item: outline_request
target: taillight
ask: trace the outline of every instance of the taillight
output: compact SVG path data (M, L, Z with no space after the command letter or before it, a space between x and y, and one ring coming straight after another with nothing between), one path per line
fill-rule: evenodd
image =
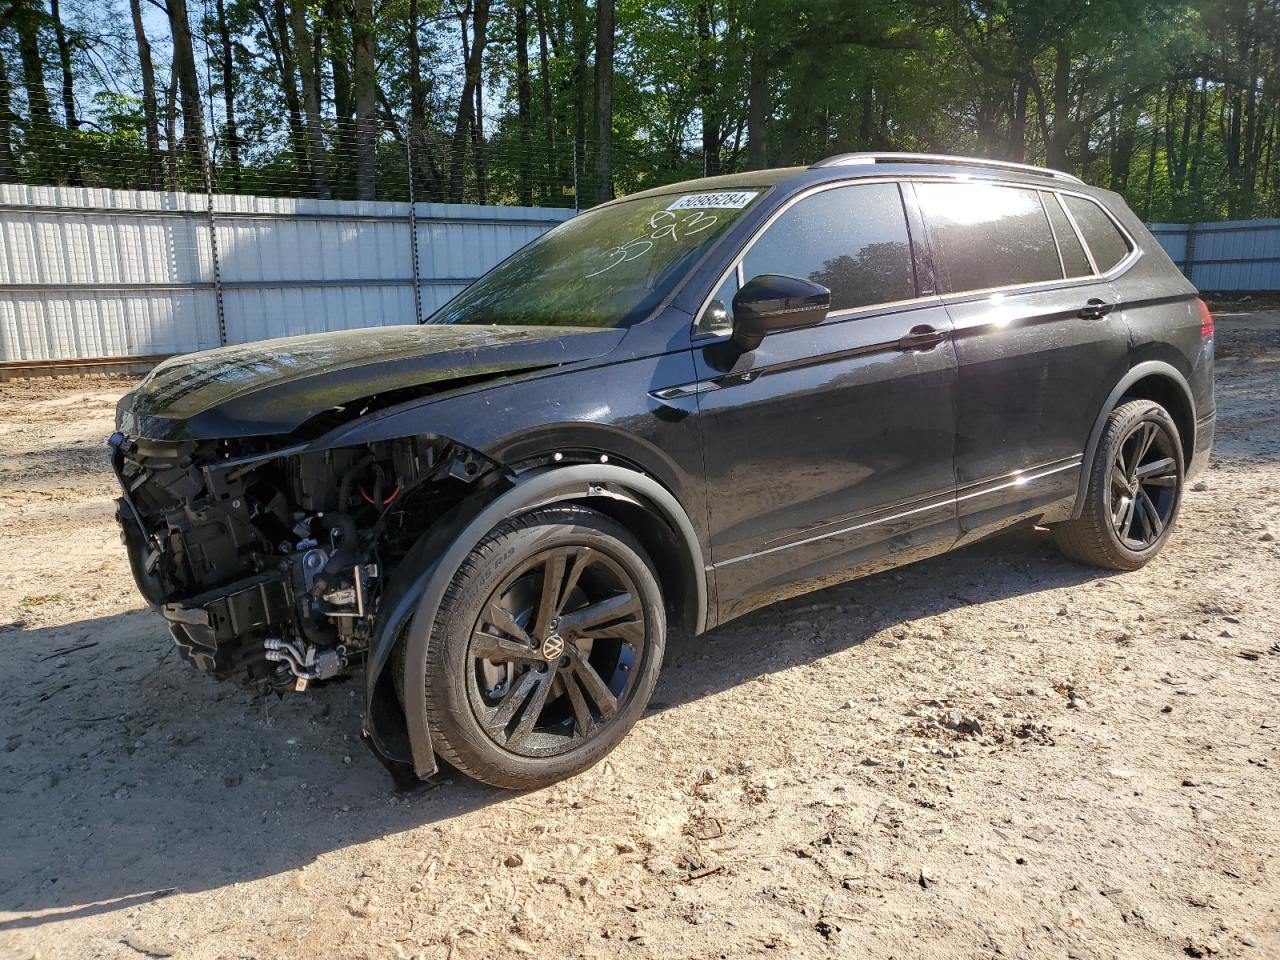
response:
M1214 318L1206 302L1202 299L1198 299L1201 322L1201 332L1202 340L1212 339L1214 335Z

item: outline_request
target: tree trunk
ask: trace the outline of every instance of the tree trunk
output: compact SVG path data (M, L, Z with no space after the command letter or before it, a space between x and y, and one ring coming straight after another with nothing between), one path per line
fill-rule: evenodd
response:
M1067 172L1071 171L1070 147L1073 139L1073 133L1071 117L1070 76L1071 57L1064 45L1055 49L1054 74L1054 110L1053 121L1046 133L1046 147L1048 166Z
M713 42L712 21L714 0L698 0L696 22L698 42L697 65L697 85L701 117L702 146L704 161L704 176L715 176L721 172L719 106L717 102L715 84L715 55Z
M554 108L550 75L548 41L548 30L544 0L535 0L535 10L539 43L539 65L542 108L545 131L546 170L541 192L544 203L549 200L552 185L560 183L556 152L557 141Z
M178 168L177 113L177 89L176 66L171 63L169 82L165 89L166 105L165 112L166 160L168 186L171 191L177 191L179 186Z
M1160 101L1158 95L1155 100L1155 113L1151 129L1148 162L1146 176L1146 197L1143 217L1144 221L1150 222L1152 215L1154 180L1158 150L1158 141L1160 126Z
M1176 162L1171 163L1171 177L1174 196L1181 195L1185 187L1190 139L1193 126L1193 117L1197 96L1197 87L1198 81L1192 80L1188 87L1179 147Z
M487 28L491 0L477 0L472 17L472 37L468 45L465 18L463 22L464 62L465 74L451 145L450 188L450 202L463 202L465 180L464 176L467 139L475 119L476 89L480 83L482 59L487 40Z
M594 128L595 148L592 199L597 203L613 199L611 146L613 115L613 85L615 30L615 0L597 0L595 80L595 123Z
M472 126L473 158L476 180L477 201L482 204L488 203L484 127L484 104L483 59L479 63L480 76L474 90L475 105Z
M1242 174L1241 153L1243 98L1238 89L1230 99L1230 111L1228 122L1224 128L1226 159L1226 164L1231 188L1228 197L1228 215L1232 220L1240 216Z
M377 139L376 116L377 94L376 59L377 54L373 0L353 0L354 96L356 143L356 198L362 200L374 200L377 188Z
M142 86L142 101L147 157L145 177L147 185L152 189L161 189L163 163L160 151L159 122L154 69L151 56L151 47L145 32L141 8L141 0L129 0L136 46L139 58Z
M16 0L13 9L13 18L17 28L19 53L22 65L24 84L27 92L28 110L32 126L42 126L46 128L52 123L47 91L44 80L43 67L39 45L39 13L30 7L30 0Z
M769 63L767 54L763 48L763 40L757 32L749 66L747 131L748 147L748 168L754 170L765 169L768 165L768 119L770 111L768 80Z
M1262 167L1264 174L1263 187L1270 199L1270 216L1275 217L1280 205L1280 174L1272 162L1275 157L1275 143L1277 131L1277 112L1273 111L1266 139L1266 144L1263 156Z
M1136 149L1137 139L1137 120L1136 111L1128 107L1121 107L1111 112L1112 131L1110 157L1110 173L1111 189L1123 195L1128 193L1133 155Z
M0 182L16 182L17 174L12 144L12 129L13 115L11 109L11 89L2 49L0 49Z
M229 24L226 17L224 0L217 0L216 6L221 48L222 87L225 116L225 136L228 158L227 162L230 172L233 189L239 190L241 185L240 148L235 107L235 79L233 55ZM131 0L133 4L138 0Z
M585 0L576 0L574 5L573 40L575 63L575 97L573 173L575 182L575 207L581 207L581 187L585 172L587 127L586 114L589 95L588 67L590 36L588 32L589 14Z
M173 59L183 119L183 143L189 154L192 165L198 171L203 170L206 147L198 77L186 0L167 0L173 46Z
M326 22L329 27L328 47L330 52L330 67L332 75L335 112L339 125L339 138L344 125L351 122L354 113L351 72L351 51L346 25L350 18L342 0L324 0L323 7Z
M32 0L15 0L12 14L18 37L18 49L22 67L23 80L27 95L29 123L27 133L27 145L34 158L33 168L37 175L49 175L55 167L52 121L39 44L39 12L30 6Z
M1200 199L1202 178L1202 159L1207 120L1208 99L1207 90L1202 92L1199 98L1196 131L1189 164L1188 173L1189 198L1191 202L1185 212L1195 211L1194 219L1201 219Z
M1024 76L1017 81L1010 119L1007 154L1009 159L1015 162L1026 162L1026 130L1028 103L1030 85L1028 77Z
M62 84L61 88L66 127L69 131L79 129L80 123L77 114L74 92L74 77L71 60L71 48L61 16L59 0L50 0L52 19L62 75Z
M420 36L420 15L419 0L409 0L408 7L407 39L409 58L409 129L407 135L411 140L415 157L419 152L419 145L426 146L426 86L423 81ZM414 169L409 172L417 185L424 179L419 176L420 165L424 159L415 159Z
M288 127L290 144L298 174L299 186L306 180L310 180L310 166L302 117L300 97L296 79L296 70L287 13L281 0L272 0L271 17L260 5L256 9L269 46L275 60L288 115Z
M532 205L532 123L531 108L532 94L528 51L529 37L527 0L516 0L515 11L515 39L517 72L517 114L520 155L517 160L517 196L519 204L527 206Z
M354 105L352 85L352 49L350 29L350 4L344 0L322 0L326 36L324 45L328 53L332 84L335 118L335 127L332 137L333 157L331 167L332 176L343 181L350 181L354 154Z
M312 185L317 199L329 199L330 195L327 168L326 150L322 125L320 85L310 29L306 19L307 6L305 0L291 0L290 7L295 49L301 80L306 123L307 149Z

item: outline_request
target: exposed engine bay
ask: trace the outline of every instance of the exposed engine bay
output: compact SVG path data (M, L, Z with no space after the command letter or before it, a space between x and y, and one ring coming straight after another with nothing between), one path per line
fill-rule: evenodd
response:
M386 576L425 530L481 479L494 474L494 464L472 451L438 437L411 437L347 448L307 452L299 448L270 450L266 439L169 442L130 437L118 432L111 437L112 461L123 490L117 513L140 592L163 614L180 654L200 670L262 693L306 689L309 684L343 676L367 652Z

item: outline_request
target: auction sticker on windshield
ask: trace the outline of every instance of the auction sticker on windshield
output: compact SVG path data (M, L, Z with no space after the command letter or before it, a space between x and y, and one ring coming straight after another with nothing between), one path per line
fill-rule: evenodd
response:
M680 197L666 207L667 211L673 211L691 209L738 209L744 207L759 195L759 191L734 191L730 192L720 191L716 192L686 195Z

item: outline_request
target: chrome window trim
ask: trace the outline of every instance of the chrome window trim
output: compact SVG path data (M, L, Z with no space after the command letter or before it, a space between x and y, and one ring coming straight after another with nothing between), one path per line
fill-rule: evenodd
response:
M1129 254L1108 271L1104 273L1098 273L1096 259L1077 222L1064 201L1062 205L1076 230L1077 234L1093 265L1096 275L1109 280L1128 270L1140 258L1141 250L1136 240L1132 235L1103 204L1094 198L1078 191L1062 190L1057 192L1063 195L1075 196L1096 206L1120 233L1129 247Z
M1091 268L1091 276L1100 277L1095 256L1089 246L1085 241L1078 223L1069 209L1061 195L1055 192L1055 199L1065 216L1084 252Z
M1037 195L1040 201L1042 211L1046 217L1057 254L1059 264L1063 279L1067 279L1065 260L1062 249L1053 220L1047 208L1045 198L1045 191L1037 191ZM1055 198L1054 202L1061 207L1061 203ZM1091 268L1094 265L1090 261Z
M958 297L977 297L1012 292L1031 292L1048 287L1114 280L1132 268L1143 255L1143 251L1133 236L1102 203L1086 193L1055 184L1029 184L1022 181L962 173L946 174L916 174L887 173L825 182L808 188L788 200L759 226L715 282L695 313L690 327L692 338L699 341L728 338L732 334L699 331L698 322L716 293L732 271L738 271L739 289L744 284L742 260L759 239L780 216L801 200L828 190L866 183L889 182L899 184L921 182L989 183L998 186L1053 193L1072 226L1093 270L1090 275L1051 281L1040 281L929 295L889 303L873 304L829 314L825 322L847 320L852 313L874 312L887 308L925 303L948 302ZM1099 207L1125 239L1130 249L1129 255L1105 273L1098 273L1096 259L1061 196L1076 196ZM925 215L925 228L928 229L928 219Z
M701 340L712 338L727 338L731 333L716 333L700 331L697 325L714 296L732 272L737 271L739 290L745 283L742 262L753 247L778 218L799 202L817 194L838 188L855 187L864 184L889 182L898 185L900 205L903 203L900 186L904 178L899 175L886 174L879 176L867 176L827 182L815 185L799 193L788 200L766 219L747 241L713 285L695 313L691 327L694 338ZM938 298L932 296L916 297L905 300L871 304L829 313L823 323L845 319L847 314L858 313L919 302L934 302ZM910 238L909 222L903 205L903 223ZM912 286L916 282L913 273Z
M1048 287L1095 282L1102 280L1111 281L1129 270L1141 257L1143 252L1133 237L1100 202L1083 192L1056 187L1038 187L1019 182L999 181L982 177L979 182L991 182L999 186L1038 190L1059 194L1059 203L1069 218L1094 271L1089 275L1050 281L1039 281L943 293L939 295L944 302L953 302L957 298L978 298L1000 293L1017 292L1031 292ZM1083 239L1078 226L1060 195L1076 196L1093 204L1103 211L1125 239L1130 249L1129 255L1105 273L1098 273L1096 261L1087 243ZM975 182L975 178L969 177L951 178L926 178L932 181L948 179L964 182ZM926 215L926 230L929 224ZM915 177L910 179L926 179Z

